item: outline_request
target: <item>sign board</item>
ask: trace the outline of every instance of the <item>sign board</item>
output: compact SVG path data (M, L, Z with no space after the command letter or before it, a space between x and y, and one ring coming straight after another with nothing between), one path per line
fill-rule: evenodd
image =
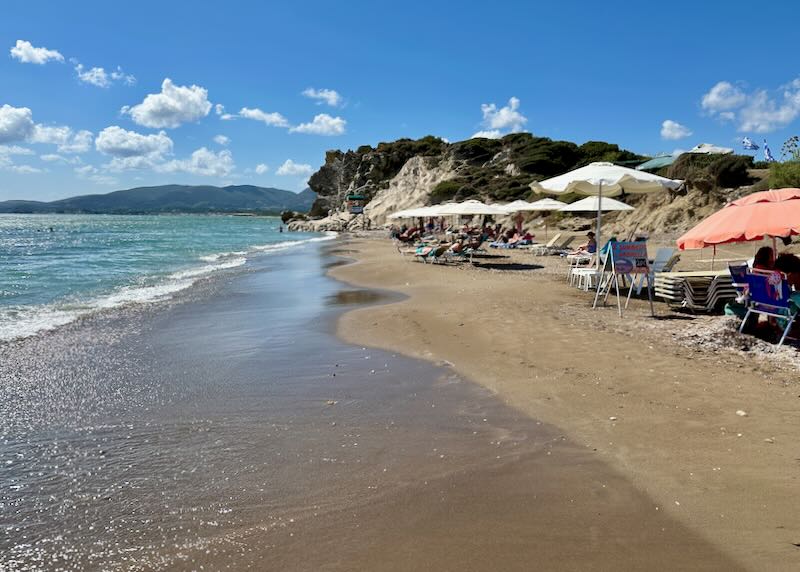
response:
M349 212L352 214L359 214L363 213L364 209L364 207L360 205L351 205L349 208Z
M600 270L601 276L596 292L593 307L597 307L598 302L602 298L604 305L613 287L616 292L618 311L622 318L622 307L620 297L620 282L630 280L630 287L625 305L627 307L637 279L646 281L649 301L652 315L655 316L652 297L652 286L646 242L619 242L615 241L611 243Z
M645 242L611 242L614 271L618 274L628 275L633 274L643 274L647 273L649 269L648 264L647 246Z

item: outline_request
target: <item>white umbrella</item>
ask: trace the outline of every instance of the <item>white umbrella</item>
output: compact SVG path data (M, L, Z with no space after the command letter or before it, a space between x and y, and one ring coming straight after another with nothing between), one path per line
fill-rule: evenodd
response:
M477 200L468 200L461 203L456 203L449 205L441 205L438 210L438 214L443 215L499 215L508 214L504 208L485 204Z
M437 216L437 212L436 210L438 206L417 207L417 208L406 209L399 211L387 216L388 219L409 218L427 217L432 216Z
M678 189L683 182L604 162L596 162L550 179L531 183L531 188L538 193L544 192L558 195L571 193L597 197L597 220L596 239L599 245L603 207L603 197L619 196L624 193L633 194L644 194L669 189Z
M634 207L617 200L609 198L603 198L601 204L601 198L597 196L590 196L570 204L567 204L558 210L565 212L596 212L600 207L604 212L613 211L627 211L634 210Z
M532 204L523 200L517 200L508 204L502 205L493 205L501 208L510 213L522 212L532 210L528 207Z
M528 206L525 210L532 212L537 212L558 211L568 203L549 198L545 198L528 204ZM545 222L545 240L547 237L547 225Z

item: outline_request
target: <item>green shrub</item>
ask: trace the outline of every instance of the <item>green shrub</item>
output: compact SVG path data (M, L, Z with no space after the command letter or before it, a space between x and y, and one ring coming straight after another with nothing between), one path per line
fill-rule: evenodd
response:
M752 183L748 170L753 167L753 157L745 155L714 155L685 153L679 156L677 160L667 168L666 176L670 178L685 180L688 186L704 191L709 191L715 188L730 188L748 185Z
M432 204L439 204L453 199L461 189L463 185L459 182L454 180L446 180L448 181L443 181L437 184L431 192L430 199Z
M739 155L722 155L710 164L708 168L709 174L713 177L716 187L721 188L734 188L748 185L752 183L748 170L753 167L753 159L751 156Z
M800 188L800 161L789 161L782 163L770 163L769 184L770 188Z

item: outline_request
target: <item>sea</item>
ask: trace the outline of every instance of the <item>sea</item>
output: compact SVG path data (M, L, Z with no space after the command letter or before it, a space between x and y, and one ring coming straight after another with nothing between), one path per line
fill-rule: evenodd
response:
M212 274L243 266L249 257L300 247L311 242L330 240L334 234L284 233L278 217L192 215L121 216L111 215L48 215L0 214L0 341L26 337L64 325L93 312L134 304L142 304L164 300Z

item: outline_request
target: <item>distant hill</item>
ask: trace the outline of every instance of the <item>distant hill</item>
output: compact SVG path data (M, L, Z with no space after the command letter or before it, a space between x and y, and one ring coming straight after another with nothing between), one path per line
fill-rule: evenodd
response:
M81 213L106 214L237 212L266 211L278 212L286 210L308 212L317 195L308 188L298 194L287 190L246 185L233 185L224 187L206 186L163 185L152 187L141 187L102 194L78 196L50 202L15 200L0 202L0 213Z

